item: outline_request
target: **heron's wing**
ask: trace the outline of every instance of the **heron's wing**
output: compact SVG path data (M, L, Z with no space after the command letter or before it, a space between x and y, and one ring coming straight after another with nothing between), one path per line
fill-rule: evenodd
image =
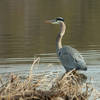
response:
M81 62L85 62L83 57L82 56L79 52L79 51L76 50L76 49L69 46L64 47L66 48L66 51L69 55L70 53L70 57L71 55L73 59L76 60L78 61L76 62L80 61L79 62L83 61Z
M82 58L82 54L81 56L80 53L75 49L69 46L66 46L62 48L59 50L59 57L64 67L65 66L70 66L72 70L72 68L76 68L79 69L77 68L82 69L81 67L83 67L83 65L87 65L86 64L83 57Z

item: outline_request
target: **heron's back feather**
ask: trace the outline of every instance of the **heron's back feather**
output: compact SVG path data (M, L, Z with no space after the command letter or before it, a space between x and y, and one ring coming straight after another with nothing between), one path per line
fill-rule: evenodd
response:
M86 64L83 57L82 58L82 54L81 56L80 53L75 49L70 46L65 46L59 49L57 49L57 54L61 62L65 68L67 70L71 70L75 68L75 69L86 70L87 68L86 69Z

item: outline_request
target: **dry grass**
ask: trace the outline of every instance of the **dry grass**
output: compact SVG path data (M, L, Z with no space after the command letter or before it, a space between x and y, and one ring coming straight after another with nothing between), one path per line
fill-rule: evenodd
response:
M94 93L93 100L97 100L95 99L100 98L100 94L93 88L91 83L83 83L83 79L84 80L87 78L84 75L80 74L74 70L70 71L69 73L65 73L61 78L61 79L55 81L55 84L53 84L51 89L47 91L43 91L36 88L42 85L43 85L43 82L47 80L46 79L44 76L41 80L36 81L38 82L33 82L33 78L32 71L34 66L38 61L39 63L40 58L36 58L38 59L34 59L34 61L31 67L31 68L30 72L28 76L25 80L21 80L21 79L18 75L12 74L10 76L8 80L10 80L4 84L1 77L0 80L1 84L0 91L0 100L88 100L92 93L93 95ZM42 84L41 83L42 81Z

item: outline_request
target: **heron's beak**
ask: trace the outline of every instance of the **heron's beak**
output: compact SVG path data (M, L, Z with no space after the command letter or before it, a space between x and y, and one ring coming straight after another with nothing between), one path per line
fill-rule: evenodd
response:
M45 23L52 24L52 20L46 20Z
M45 23L56 24L57 24L56 20L54 19L52 20L46 20Z

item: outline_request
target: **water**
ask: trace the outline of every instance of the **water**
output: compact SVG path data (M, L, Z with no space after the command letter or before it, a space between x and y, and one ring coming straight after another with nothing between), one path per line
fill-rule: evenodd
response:
M46 0L2 0L0 2L0 74L10 73L13 72L17 73L28 74L32 63L34 59L34 57L40 57L40 64L35 68L34 69L33 73L36 74L40 74L45 73L49 75L52 75L49 73L58 73L56 72L65 73L64 69L60 64L55 52L56 52L55 43L55 39L59 30L59 26L46 24L44 22L45 20L53 18L60 16L64 17L67 28L66 33L63 39L63 44L70 45L75 48L78 49L85 59L88 66L88 71L83 73L87 74L88 78L93 77L94 79L93 83L95 87L99 90L100 90L100 77L100 27L99 29L100 23L100 1L98 0L56 0L54 1ZM46 67L49 66L50 64L50 67Z

